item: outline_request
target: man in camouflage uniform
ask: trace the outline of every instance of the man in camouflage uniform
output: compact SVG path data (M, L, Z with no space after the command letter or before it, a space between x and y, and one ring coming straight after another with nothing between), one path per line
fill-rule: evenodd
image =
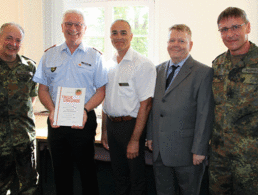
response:
M28 195L36 194L37 184L37 177L35 155L35 128L33 110L32 106L37 94L36 83L31 80L36 70L34 61L17 54L20 48L24 33L23 29L19 25L12 23L5 23L0 29L0 194L2 195L6 194L7 190L11 188L15 180L19 180L18 190L17 194Z
M212 148L209 168L210 188L210 194L215 195L230 194L239 195L258 194L258 47L253 43L248 41L248 35L251 29L250 24L244 11L238 8L229 7L222 12L218 18L218 27L223 41L228 51L218 56L213 62L214 74L213 87L215 102L215 119L212 140Z

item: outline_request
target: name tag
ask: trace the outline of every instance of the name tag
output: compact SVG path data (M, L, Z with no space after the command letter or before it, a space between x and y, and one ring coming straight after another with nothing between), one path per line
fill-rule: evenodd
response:
M129 86L129 83L119 83L119 86Z
M18 70L17 73L18 74L24 75L28 75L33 76L33 73L28 71L22 71Z
M85 65L91 66L92 65L86 62L80 62Z
M242 73L258 73L258 68L244 68L243 70L242 68Z

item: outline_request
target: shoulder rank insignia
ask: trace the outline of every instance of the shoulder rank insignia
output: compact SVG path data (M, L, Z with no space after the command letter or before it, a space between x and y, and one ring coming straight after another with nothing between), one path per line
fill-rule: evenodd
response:
M102 55L102 52L101 52L95 48L93 47L94 50L98 52Z

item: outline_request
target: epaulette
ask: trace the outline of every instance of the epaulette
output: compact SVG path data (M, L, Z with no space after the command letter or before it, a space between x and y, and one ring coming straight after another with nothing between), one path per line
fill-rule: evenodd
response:
M28 61L32 61L35 65L37 63L33 60L23 55L21 56Z
M101 52L95 48L93 47L94 50L98 52L102 55L102 52Z
M46 52L50 49L56 47L56 44L54 44L54 45L44 50L44 52Z

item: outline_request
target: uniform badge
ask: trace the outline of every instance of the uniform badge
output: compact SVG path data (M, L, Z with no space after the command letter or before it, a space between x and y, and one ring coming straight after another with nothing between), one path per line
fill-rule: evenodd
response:
M56 69L56 67L51 67L51 72L54 72Z

